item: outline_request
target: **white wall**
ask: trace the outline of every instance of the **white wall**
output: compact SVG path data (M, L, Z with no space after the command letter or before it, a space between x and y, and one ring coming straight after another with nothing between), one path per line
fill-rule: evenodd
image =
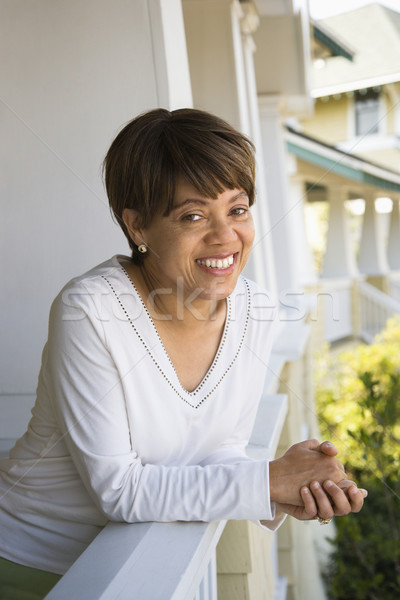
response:
M1 225L0 240L2 253L0 391L3 396L32 394L35 389L42 347L46 339L48 311L52 300L66 281L116 253L128 253L128 246L119 227L112 222L101 178L101 165L105 152L120 126L140 112L161 105L168 107L168 93L172 88L174 107L191 103L189 73L184 70L186 50L179 20L180 0L170 0L169 35L160 36L164 23L159 0L28 0L1 0L0 51L3 58L0 99L1 155ZM159 67L161 47L168 39L173 25L181 48L167 59L180 62L178 87L168 84Z

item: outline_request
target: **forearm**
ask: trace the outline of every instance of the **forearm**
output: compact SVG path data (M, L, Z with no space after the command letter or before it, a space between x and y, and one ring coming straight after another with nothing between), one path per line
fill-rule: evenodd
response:
M150 465L144 466L133 496L126 495L125 503L122 494L118 503L110 506L110 518L131 521L173 521L177 520L190 521L209 521L225 519L247 519L251 520L264 519L269 520L273 518L268 497L268 488L266 476L266 463L262 461L243 463L233 465L224 465L169 467Z

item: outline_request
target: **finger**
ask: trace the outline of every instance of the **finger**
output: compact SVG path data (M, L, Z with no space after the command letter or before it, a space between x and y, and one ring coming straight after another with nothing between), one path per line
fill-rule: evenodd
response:
M318 450L321 444L317 439L309 439L294 445L300 445L305 447L311 450Z
M334 514L338 516L343 516L349 514L352 510L352 500L346 496L346 492L349 493L349 487L346 491L342 489L332 481L329 480L324 482L323 486L330 498L333 506ZM358 507L360 498L362 500L361 493L356 499L354 496L355 506ZM362 502L361 505L356 512L362 508ZM353 492L351 497L353 500ZM350 486L356 488L357 490L356 486Z
M312 482L310 487L315 500L317 505L317 513L320 518L325 519L329 519L333 517L335 513L335 511L331 503L329 496L325 492L321 485L316 481ZM350 512L350 505L346 498L345 494L338 488L337 488L343 497L346 501L348 506L348 512Z
M362 488L358 488L358 487L355 482L350 480L344 479L338 483L338 485L348 496L348 492L352 486L353 487L356 488L360 492L363 499L364 499L368 496L368 492L367 490ZM354 491L351 493L355 493Z
M319 445L318 450L323 453L329 456L335 456L339 453L337 449L332 442L328 441L324 441Z
M366 490L362 490L358 489L356 485L351 485L347 492L347 493L351 506L351 511L356 513L360 511L363 506L365 495Z
M302 499L304 503L304 511L309 518L310 519L315 518L318 512L317 506L313 496L308 487L305 486L301 488L300 493Z

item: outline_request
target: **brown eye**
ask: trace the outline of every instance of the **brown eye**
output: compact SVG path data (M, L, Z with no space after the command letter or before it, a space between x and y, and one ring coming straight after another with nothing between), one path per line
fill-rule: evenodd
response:
M201 216L197 214L193 213L192 213L182 217L182 220L190 222L195 222L201 219Z
M248 209L243 207L238 207L233 209L232 209L231 213L235 215L236 216L241 216L247 213Z

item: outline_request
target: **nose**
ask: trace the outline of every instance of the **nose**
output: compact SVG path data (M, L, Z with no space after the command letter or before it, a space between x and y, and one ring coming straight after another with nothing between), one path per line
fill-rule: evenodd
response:
M221 217L220 219L214 219L210 224L210 226L205 238L206 243L211 244L217 244L221 245L229 243L233 241L237 240L238 237L236 232L231 223Z

